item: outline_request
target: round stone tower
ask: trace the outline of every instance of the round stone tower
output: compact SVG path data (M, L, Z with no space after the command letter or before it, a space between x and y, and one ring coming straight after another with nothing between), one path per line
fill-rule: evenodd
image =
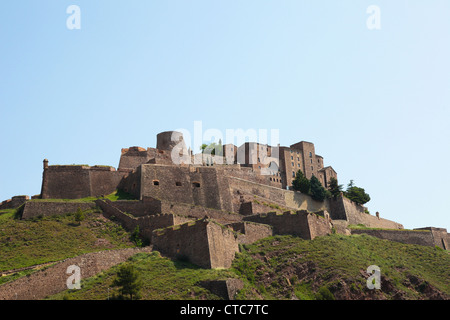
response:
M181 147L182 150L186 149L186 146L184 140L183 135L181 132L173 131L165 131L167 132L162 132L157 135L157 144L156 148L159 150L164 150L162 151L170 152L172 151L174 147L180 143L182 143Z

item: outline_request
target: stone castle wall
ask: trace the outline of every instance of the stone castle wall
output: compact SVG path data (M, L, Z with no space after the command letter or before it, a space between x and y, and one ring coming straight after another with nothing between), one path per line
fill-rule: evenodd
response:
M230 211L232 210L227 181L218 175L216 169L205 167L171 166L165 165L149 164L140 166L141 176L139 182L136 177L133 183L138 190L137 184L140 184L140 198L147 196L153 197L164 201L185 203L207 207L222 210Z
M444 228L427 227L425 228L418 228L413 230L421 231L422 230L431 232L434 243L434 245L446 250L450 250L450 236L446 229Z
M105 216L111 219L119 221L126 230L133 231L139 226L141 237L146 239L151 240L153 230L162 228L190 221L188 218L171 214L166 214L152 215L140 217L135 217L122 211L114 206L114 203L108 200L97 200L96 203L102 210Z
M162 208L161 201L150 197L145 197L141 200L122 200L114 201L114 206L123 212L126 212L136 217L159 214L163 213ZM168 213L170 212L163 212Z
M402 225L396 222L385 219L365 213L366 208L362 206L355 203L342 195L338 197L333 199L329 199L328 201L330 205L330 217L334 220L346 220L349 225L356 225L361 224L367 227L372 228L400 229L404 229Z
M319 236L331 233L331 225L328 218L304 211L297 211L296 213L286 212L282 214L277 214L274 212L268 212L270 213L244 217L243 221L251 221L272 226L273 226L273 234L277 234L281 235L288 234L295 235L307 240L311 240L318 236Z
M191 262L205 268L229 268L234 258L235 253L239 251L237 236L231 229L216 223L207 219L203 219L153 231L152 242L155 249L170 257L187 259Z
M91 202L74 202L62 201L58 202L52 201L29 201L25 203L22 213L22 219L30 219L35 218L41 216L46 216L61 215L71 213L75 213L79 208L84 211L95 208L95 203Z
M365 234L379 238L402 243L407 244L413 244L425 246L434 246L434 242L433 240L432 233L428 231L399 230L392 230L370 229L352 229L351 232L353 234Z
M235 231L239 233L238 238L238 243L243 244L250 244L264 238L269 237L273 235L273 227L268 225L256 223L248 221L237 222L227 225Z
M191 204L175 203L164 201L162 201L161 208L161 212L168 214L170 213L176 215L180 216L184 216L193 220L204 218L206 216L224 224L241 221L242 217L237 214L230 212L193 205Z
M15 209L19 207L25 203L29 200L29 197L27 196L15 196L8 200L6 200L0 203L0 210L11 209Z
M165 255L175 258L187 259L191 262L200 266L207 268L211 268L210 253L208 243L207 228L207 224L201 221L197 221L190 223L186 223L179 226L175 226L163 229L164 230L155 230L152 235L151 241L154 249L159 251Z
M80 165L78 166L50 166L44 170L41 194L41 199L77 199L94 196L95 197L110 194L117 190L122 179L128 172L118 171L111 167L94 166L94 167Z

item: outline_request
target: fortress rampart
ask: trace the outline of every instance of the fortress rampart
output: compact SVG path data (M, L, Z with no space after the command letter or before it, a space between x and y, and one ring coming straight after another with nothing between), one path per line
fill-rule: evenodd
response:
M446 231L446 229L434 228L423 228L425 229L409 230L393 230L371 229L352 229L351 232L353 234L365 234L376 237L382 239L408 244L420 245L424 246L439 247L447 251L449 247L449 236Z
M43 180L41 194L41 199L78 199L88 197L96 197L110 194L118 189L120 183L127 172L121 171L116 171L114 168L105 166L93 166L93 167L81 165L65 166L49 166L44 164Z
M331 233L332 227L328 215L321 216L304 210L295 213L287 212L281 214L277 214L274 212L270 212L266 214L261 214L253 216L244 217L243 221L251 221L272 226L273 228L273 233L281 235L288 234L295 235L307 240L311 240L318 236L326 235Z
M27 196L15 196L8 200L6 200L0 203L0 210L9 209L14 209L19 207L29 200L29 197Z
M235 253L239 251L237 236L231 229L207 219L203 219L174 226L163 229L153 231L152 242L154 248L171 257L183 258L187 258L193 263L206 268L229 268L234 258Z
M153 230L179 224L190 220L184 217L171 214L163 214L149 215L141 217L135 217L132 215L121 211L120 209L116 208L112 202L108 200L97 200L95 203L101 208L105 216L111 219L115 219L120 222L125 229L132 232L138 225L139 227L141 237L150 240L152 237Z
M403 229L403 225L396 222L381 218L378 216L374 216L369 214L365 212L366 208L362 206L355 203L341 194L341 195L336 198L328 199L327 202L329 203L330 213L330 217L334 220L346 220L349 225L356 225L361 224L367 227L374 228L399 229Z
M93 209L96 205L92 202L83 202L53 201L45 201L41 200L39 201L29 201L25 203L22 214L22 219L30 219L42 216L63 215L61 214L75 213L79 208L84 211L86 210Z

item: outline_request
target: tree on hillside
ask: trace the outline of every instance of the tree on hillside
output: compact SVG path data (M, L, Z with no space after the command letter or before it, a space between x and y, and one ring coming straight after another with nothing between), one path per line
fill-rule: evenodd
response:
M313 175L310 180L310 189L311 197L315 200L320 201L324 201L327 195L327 191L326 190L322 185L318 179Z
M305 194L309 194L310 188L310 182L304 175L301 170L298 170L295 178L292 182L293 189L296 191L300 191L300 192Z
M353 180L350 180L350 182L347 187L347 189L344 194L347 198L357 203L362 205L370 201L370 195L366 193L364 189L360 187L355 186Z
M343 190L343 185L339 185L337 179L333 177L330 178L329 186L328 188L332 196L335 197L339 196L340 194Z
M120 287L119 290L124 299L127 294L130 300L137 299L141 298L139 294L143 284L138 272L132 264L125 264L120 267L116 277L111 286L114 287Z

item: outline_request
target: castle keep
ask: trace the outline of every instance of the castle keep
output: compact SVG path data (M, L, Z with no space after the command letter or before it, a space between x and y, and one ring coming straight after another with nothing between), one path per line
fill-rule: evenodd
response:
M250 142L237 146L228 144L221 146L221 152L192 154L186 147L181 132L168 131L158 134L156 148L131 147L121 150L119 167L76 165L49 165L48 159L44 160L42 187L38 202L23 195L1 203L0 209L21 206L22 220L41 215L71 213L80 208L84 210L99 206L106 217L113 217L131 232L138 226L142 237L148 239L155 249L171 257L183 257L200 266L207 268L229 268L240 245L276 234L292 234L308 240L334 232L346 234L363 232L385 239L407 243L435 246L448 250L450 241L447 230L432 227L419 230L404 230L402 224L365 213L366 209L341 195L321 202L314 200L308 195L290 190L297 170L301 170L308 179L315 175L326 189L332 177L337 178L337 172L330 166L325 166L323 157L316 154L314 144L304 141L288 146L272 146ZM103 198L117 190L125 192L133 196L135 200L110 201ZM363 225L369 228L380 228L384 230L349 230L348 225ZM91 197L98 199L81 203L67 200ZM67 199L60 202L54 199Z

